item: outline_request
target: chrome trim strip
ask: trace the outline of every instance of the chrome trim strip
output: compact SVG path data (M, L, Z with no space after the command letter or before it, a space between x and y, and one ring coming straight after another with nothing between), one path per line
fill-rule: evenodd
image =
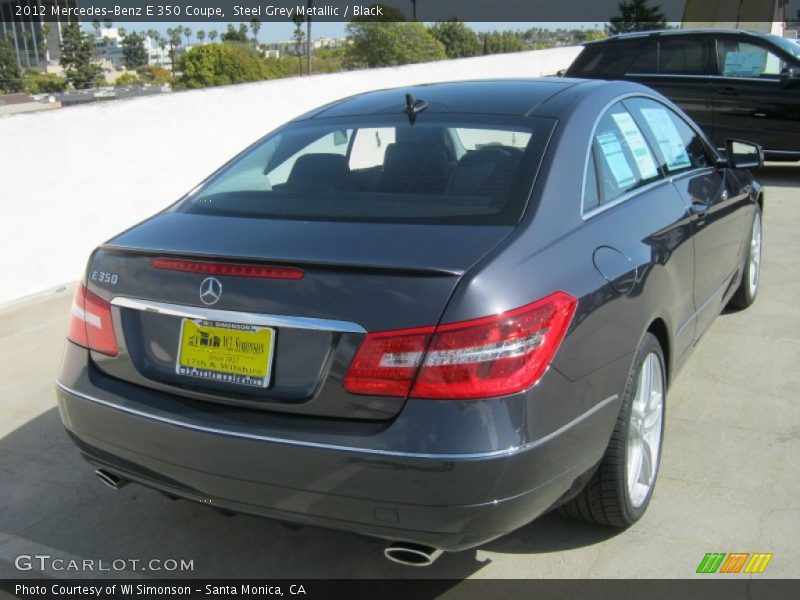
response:
M365 334L367 329L356 323L325 319L233 311L188 306L119 296L110 300L113 306L185 318L244 323L250 325L339 332Z
M712 74L678 74L656 73L635 73L631 72L624 75L624 77L651 77L655 78L696 79L706 79L706 80L738 82L742 81L772 83L780 83L780 77L770 78L740 77Z
M604 203L589 210L582 213L581 217L585 221L593 217L629 200L636 195L646 192L660 186L671 183L673 179L664 179L662 178L639 188L636 188L619 196L610 202Z
M56 380L57 387L66 393L78 398L122 412L165 424L195 431L245 439L300 447L404 458L446 460L459 460L500 457L511 455L529 450L548 442L618 399L618 394L610 396L573 420L538 440L522 445L499 450L475 453L437 454L394 451L288 439L236 431L226 430L177 420L173 418L156 415L130 407L126 407L79 392L68 387Z

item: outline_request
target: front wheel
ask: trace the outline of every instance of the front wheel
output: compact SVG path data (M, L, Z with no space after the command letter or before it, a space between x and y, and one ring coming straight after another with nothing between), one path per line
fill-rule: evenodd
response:
M744 309L750 306L755 300L758 290L760 278L762 235L762 222L760 209L756 207L750 238L748 254L741 282L735 293L732 297L729 303L733 308Z
M664 427L666 382L663 351L657 339L648 332L637 350L626 387L620 412L605 455L594 474L581 492L561 508L570 517L613 526L626 527L640 519L650 502L659 468Z

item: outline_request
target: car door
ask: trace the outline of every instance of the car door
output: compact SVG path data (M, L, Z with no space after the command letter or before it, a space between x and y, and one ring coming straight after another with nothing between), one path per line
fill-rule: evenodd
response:
M704 35L692 34L690 35L671 35L655 36L650 39L638 58L629 68L625 77L648 86L666 96L679 106L706 132L710 133L713 122L713 116L711 100L711 76L713 72L712 40Z
M736 181L727 170L716 166L713 151L695 128L680 115L667 106L655 100L636 98L625 102L651 141L663 169L682 198L692 221L692 233L694 240L694 273L693 296L696 318L696 339L700 336L720 312L722 302L736 276L743 237L747 197L741 193Z
M592 229L601 230L593 256L594 266L610 284L609 294L639 294L634 289L637 277L654 281L650 287L658 296L658 303L673 333L673 356L677 365L694 340L694 323L693 280L694 258L691 235L691 224L683 201L674 187L667 181L649 142L627 108L625 100L611 106L599 119L594 131L584 179L583 216ZM618 317L629 320L632 314L623 312ZM630 311L632 306L623 304L624 310Z
M800 153L800 86L786 86L780 79L781 71L789 67L800 68L800 62L797 63L780 49L753 36L720 35L716 39L717 72L712 79L713 125L713 140L717 147L723 147L725 140L732 138L759 143L768 151Z

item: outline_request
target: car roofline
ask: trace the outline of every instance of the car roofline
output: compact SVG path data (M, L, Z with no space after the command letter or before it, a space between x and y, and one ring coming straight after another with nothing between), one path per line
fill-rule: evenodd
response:
M694 28L692 29L669 29L622 33L613 35L603 39L584 42L582 46L600 45L613 42L619 42L627 40L666 36L685 36L715 34L730 34L745 35L758 38L763 38L767 35L753 30L730 28Z
M401 92L454 84L487 83L546 83L561 84L549 94L539 100L523 111L519 112L518 116L533 116L536 109L557 95L576 86L586 83L586 81L578 79L571 82L569 79L549 77L528 78L522 77L518 78L508 77L506 78L471 79L415 84L405 86L381 88L362 92L341 98L315 108L292 119L288 122L300 122L320 118L324 118L324 114L330 110L343 105L350 101L372 94L395 91ZM373 115L381 113L366 112L362 115ZM459 111L451 111L455 114Z

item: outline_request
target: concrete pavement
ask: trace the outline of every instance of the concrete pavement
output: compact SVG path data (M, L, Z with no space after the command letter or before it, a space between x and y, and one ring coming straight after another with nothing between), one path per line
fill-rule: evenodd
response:
M706 552L770 552L775 554L763 577L800 577L800 322L800 166L771 165L760 174L767 186L762 284L756 304L746 311L722 315L703 339L668 395L667 427L661 472L650 510L638 524L622 532L570 521L552 514L477 550L445 555L429 569L407 569L384 561L381 541L309 527L291 530L273 521L246 516L227 517L190 502L171 500L134 484L115 493L100 485L67 439L55 408L53 382L64 339L71 289L0 310L0 380L5 384L0 409L0 578L37 576L38 570L19 572L13 564L19 554L46 554L65 559L193 559L195 570L177 575L203 577L446 577L450 578L569 577L695 577L695 569ZM49 573L75 577L76 572Z

